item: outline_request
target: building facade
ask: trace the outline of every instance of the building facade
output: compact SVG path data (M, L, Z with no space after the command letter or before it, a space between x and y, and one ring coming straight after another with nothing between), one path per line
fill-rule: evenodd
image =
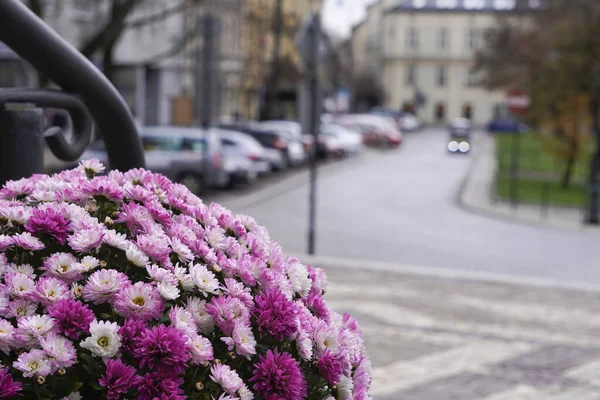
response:
M362 47L371 51L369 55L359 55L355 63L362 73L381 72L377 75L383 88L383 104L390 109L413 109L425 123L445 123L457 117L468 117L477 125L485 124L493 117L496 109L504 104L506 95L500 91L491 92L480 86L473 67L476 52L484 45L486 32L496 24L498 13L511 13L521 6L530 11L540 6L540 0L528 0L519 2L512 0L382 0L371 7L362 26L355 30L353 40L357 45L354 54Z

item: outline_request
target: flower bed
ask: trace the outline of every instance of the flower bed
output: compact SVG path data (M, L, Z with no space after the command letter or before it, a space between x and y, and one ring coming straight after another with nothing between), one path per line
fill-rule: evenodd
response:
M88 160L75 169L51 176L39 175L5 184L0 193L0 398L53 399L175 399L230 400L369 399L370 368L357 322L346 314L342 316L328 308L322 297L328 285L322 270L301 264L296 258L284 256L281 249L251 217L233 214L217 204L206 205L183 186L171 182L164 176L139 169L122 173L114 170L102 177L104 167L96 160Z

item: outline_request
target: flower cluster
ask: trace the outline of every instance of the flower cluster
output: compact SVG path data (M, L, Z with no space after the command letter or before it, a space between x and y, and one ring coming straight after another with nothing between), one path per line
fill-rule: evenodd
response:
M96 159L82 162L79 167L50 176L41 175L9 182L0 190L0 353L0 398L52 398L73 400L83 398L131 399L294 400L369 399L370 367L357 322L347 314L341 315L328 308L323 298L328 284L324 272L288 256L251 217L233 214L217 204L206 205L185 187L155 173L141 169L103 174L104 168Z

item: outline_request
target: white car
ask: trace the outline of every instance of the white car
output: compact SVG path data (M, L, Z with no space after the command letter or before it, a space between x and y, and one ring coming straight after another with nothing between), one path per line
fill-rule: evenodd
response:
M289 161L292 166L298 166L303 164L307 159L307 155L303 138L301 124L295 121L277 120L265 121L259 124L260 129L266 129L264 130L274 131L286 136L288 139L288 149L287 153L289 158Z
M361 153L364 149L362 135L343 126L335 124L323 124L321 127L321 135L329 136L335 138L340 148L344 155L355 155Z

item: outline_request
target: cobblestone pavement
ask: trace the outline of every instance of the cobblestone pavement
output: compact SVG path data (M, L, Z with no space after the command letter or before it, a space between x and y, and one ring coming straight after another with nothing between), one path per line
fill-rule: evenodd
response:
M368 351L373 363L373 397L379 400L600 400L600 293L495 283L490 283L375 271L359 271L340 268L326 268L330 283L326 297L329 304L339 311L352 313L361 323Z

